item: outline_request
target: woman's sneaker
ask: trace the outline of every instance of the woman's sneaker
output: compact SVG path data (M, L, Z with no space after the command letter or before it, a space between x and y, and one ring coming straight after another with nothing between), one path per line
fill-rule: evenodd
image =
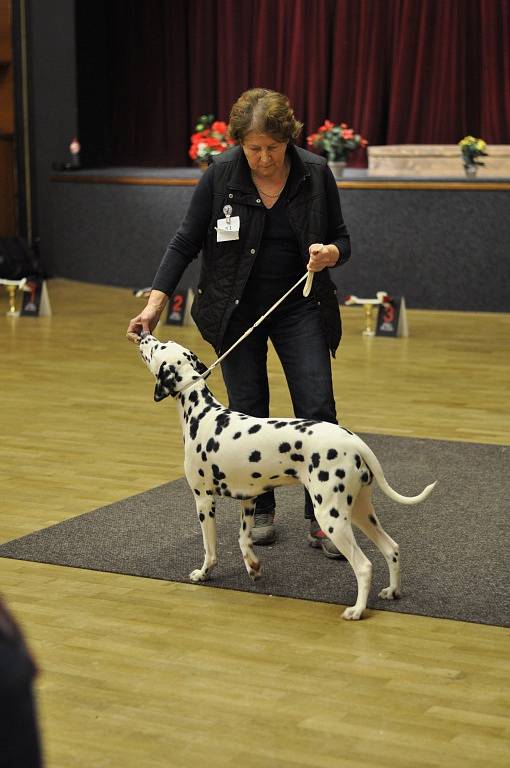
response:
M317 521L314 518L310 523L310 531L307 537L309 545L314 548L320 548L325 556L332 559L347 560L344 556L336 547L326 534L322 531Z
M272 511L270 512L263 512L259 513L255 512L254 519L254 524L251 533L253 544L258 545L264 545L271 544L275 541L276 535L274 520L275 513Z

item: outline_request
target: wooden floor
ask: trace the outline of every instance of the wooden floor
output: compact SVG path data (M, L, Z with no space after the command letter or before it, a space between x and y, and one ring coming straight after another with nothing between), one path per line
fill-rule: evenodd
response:
M509 630L372 610L364 622L342 622L338 606L0 559L0 588L24 628L41 670L37 690L47 768L192 768L386 766L506 766L510 764L510 697ZM49 283L53 318L6 318L7 300L0 295L2 439L0 443L0 541L8 540L182 476L182 442L172 402L153 403L153 381L124 335L128 320L142 304L129 291L56 280ZM360 310L344 310L345 337L333 371L341 421L355 431L504 444L510 443L508 396L510 316L409 311L410 339L363 339ZM208 364L215 358L193 327L162 332L191 348ZM271 355L275 415L291 414L280 367ZM211 387L217 396L225 398L219 372L212 375Z

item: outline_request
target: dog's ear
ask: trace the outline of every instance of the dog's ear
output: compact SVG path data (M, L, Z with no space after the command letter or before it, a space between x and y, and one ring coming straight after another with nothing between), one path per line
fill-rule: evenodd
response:
M200 374L204 374L208 369L193 352L191 354L193 365L196 371Z
M156 384L154 392L154 401L159 402L169 396L175 394L175 375L172 371L170 366L165 362L163 362L160 367L159 371L156 378Z

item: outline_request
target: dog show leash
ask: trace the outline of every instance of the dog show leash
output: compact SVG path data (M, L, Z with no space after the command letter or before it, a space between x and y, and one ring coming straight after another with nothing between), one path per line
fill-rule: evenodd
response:
M303 295L305 298L309 296L313 284L314 272L308 270L283 296L279 299L246 331L219 357L201 374L193 377L191 381L187 382L183 387L179 388L179 392L183 391L200 379L206 379L215 368L245 339L302 283L305 282L303 290ZM137 343L151 333L142 331L139 337L135 340L132 334L127 334L129 338Z
M230 347L197 378L195 377L178 390L181 392L185 390L199 379L206 379L214 369L218 365L246 338L302 283L306 280L303 290L303 295L306 299L309 295L312 287L314 272L308 271L279 299L246 331L236 340L234 344Z

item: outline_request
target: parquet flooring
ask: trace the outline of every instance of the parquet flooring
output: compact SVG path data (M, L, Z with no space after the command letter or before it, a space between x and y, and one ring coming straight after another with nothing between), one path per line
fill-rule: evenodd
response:
M510 762L509 630L379 611L368 611L368 620L353 624L340 621L340 607L75 569L0 559L0 588L24 628L41 670L37 691L47 768L128 768L270 766L278 768L356 766L507 766ZM56 280L49 282L52 318L6 318L6 294L0 293L2 439L0 443L0 541L5 541L182 476L182 441L172 402L153 403L151 378L124 336L128 320L141 305L127 290ZM509 445L508 394L510 315L409 311L411 337L399 340L362 338L362 310L344 309L345 336L333 370L341 422L356 431ZM215 357L193 327L162 330L210 363ZM279 363L270 355L274 415L292 413ZM225 399L219 372L209 380L216 396Z

